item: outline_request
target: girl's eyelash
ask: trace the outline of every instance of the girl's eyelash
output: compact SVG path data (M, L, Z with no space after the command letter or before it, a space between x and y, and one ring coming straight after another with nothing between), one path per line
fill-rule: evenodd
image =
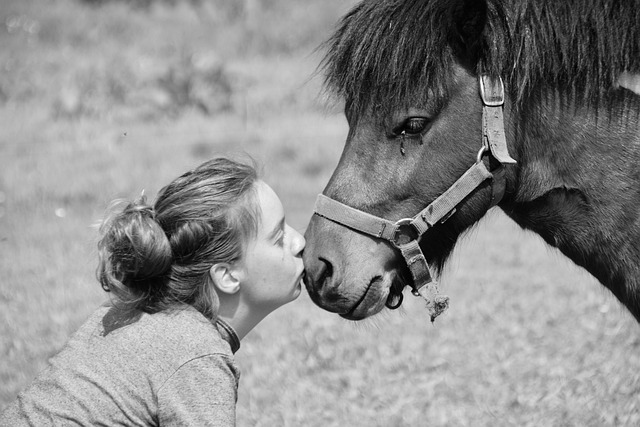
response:
M276 245L281 247L283 246L284 238L284 230L281 234L280 232L280 237L275 241Z

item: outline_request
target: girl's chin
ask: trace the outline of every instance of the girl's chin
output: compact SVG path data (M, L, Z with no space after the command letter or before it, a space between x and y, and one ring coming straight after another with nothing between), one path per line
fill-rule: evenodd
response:
M296 284L292 292L291 297L292 295L291 301L292 301L298 298L300 295L302 291L302 280L299 280Z

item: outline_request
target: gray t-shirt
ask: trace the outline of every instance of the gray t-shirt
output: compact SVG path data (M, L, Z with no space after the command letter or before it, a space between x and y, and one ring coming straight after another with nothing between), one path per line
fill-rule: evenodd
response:
M62 350L50 360L50 366L37 377L0 416L0 426L98 425L221 426L235 426L235 409L240 371L234 362L231 346L237 347L238 342L231 339L228 343L230 329L227 324L221 330L193 308L150 314L140 312L126 313L109 305L98 308L71 338Z

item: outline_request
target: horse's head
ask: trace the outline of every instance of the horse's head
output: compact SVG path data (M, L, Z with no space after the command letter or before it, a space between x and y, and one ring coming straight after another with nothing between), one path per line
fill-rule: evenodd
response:
M363 3L347 15L329 43L329 53L325 61L328 85L346 99L345 110L350 129L340 161L323 194L346 205L390 221L413 217L442 194L475 163L482 145L482 105L475 70L480 47L476 46L486 18L486 8L476 6L482 2L469 2L474 7L442 1L426 5L421 1L380 1ZM411 279L407 265L395 247L387 241L358 232L319 215L314 215L306 233L307 245L304 256L309 294L318 305L350 319L361 319L379 312L387 302L391 305ZM426 259L433 268L440 270L461 232L477 221L489 208L492 196L491 182L482 183L460 202L451 216L426 232L420 240L420 247Z

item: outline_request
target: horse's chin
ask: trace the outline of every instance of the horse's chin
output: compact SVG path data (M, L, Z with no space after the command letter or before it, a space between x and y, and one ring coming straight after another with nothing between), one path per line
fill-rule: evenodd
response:
M406 286L413 287L413 278L408 268L400 258L396 258L391 263L394 267L384 272L382 276L375 276L359 294L351 296L346 304L348 311L330 310L339 313L341 317L351 320L361 320L379 313L384 307L397 308L401 303L403 290ZM423 248L424 253L429 250L428 263L434 275L446 261L452 250L453 244L438 246L439 253L433 253L434 247ZM354 285L342 285L349 287Z
M339 314L342 317L349 320L361 320L379 313L386 305L388 300L395 294L401 293L405 285L400 275L394 271L389 271L380 276L373 278L358 299L353 304L351 308L348 312Z

